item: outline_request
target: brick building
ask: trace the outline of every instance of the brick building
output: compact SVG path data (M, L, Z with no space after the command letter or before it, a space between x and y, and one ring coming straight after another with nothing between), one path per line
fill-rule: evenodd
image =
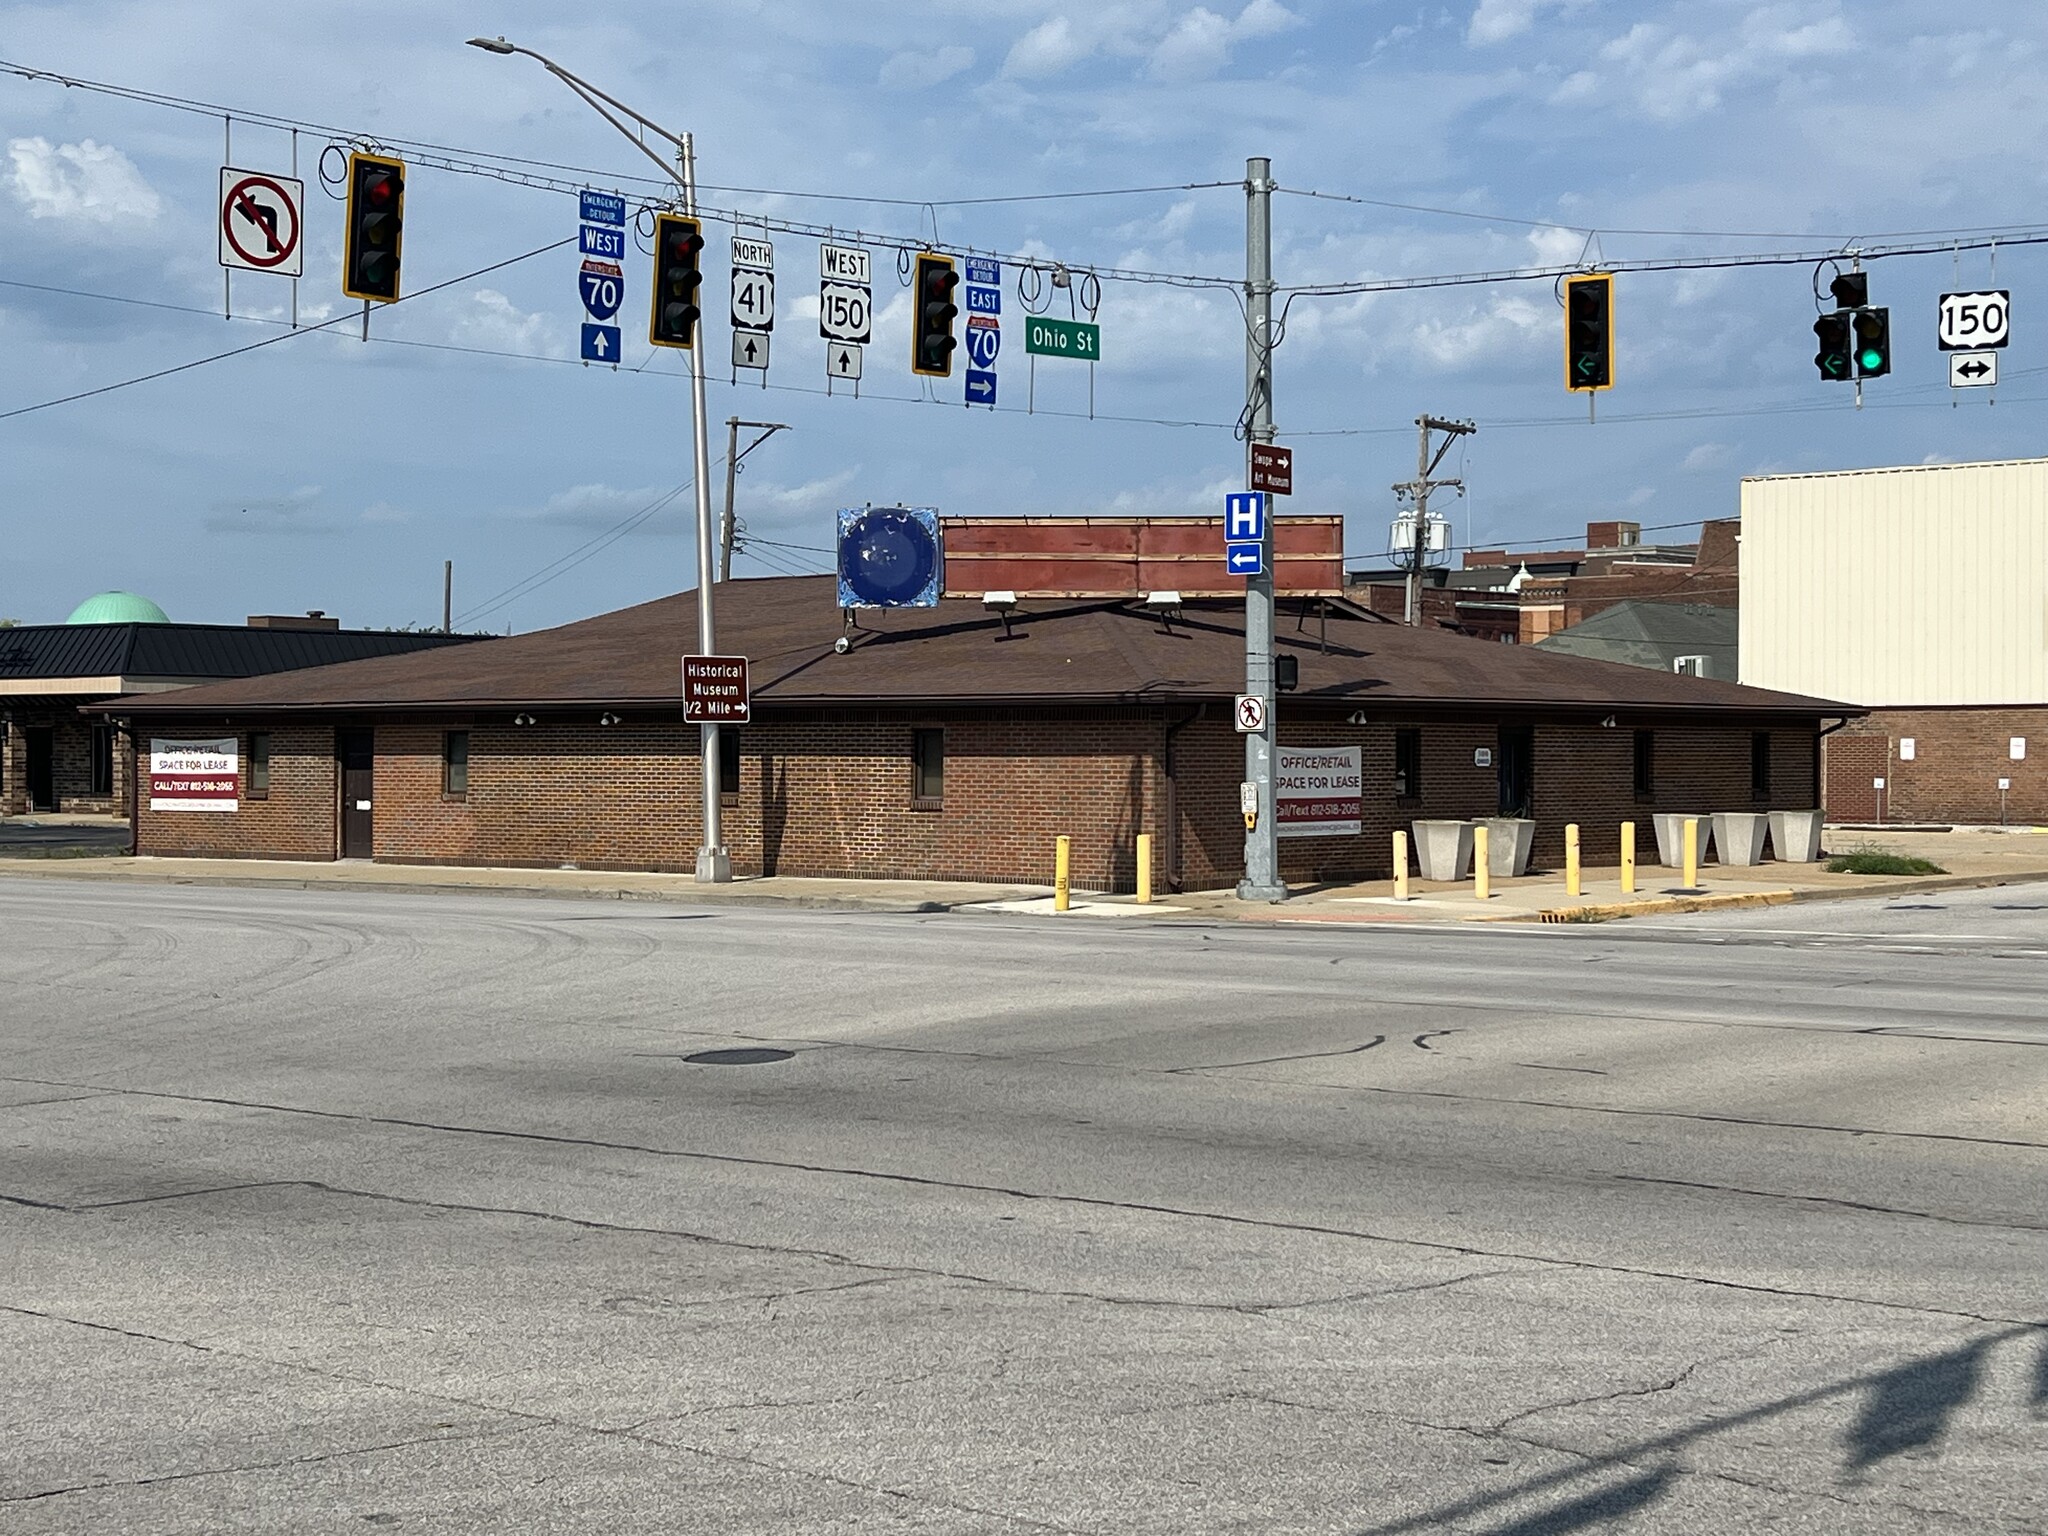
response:
M1045 880L1056 834L1072 835L1077 883L1128 888L1137 833L1153 833L1163 877L1178 888L1227 887L1241 874L1243 743L1230 718L1243 673L1243 604L1189 601L1173 612L1128 599L1027 602L1001 617L977 601L949 599L934 609L858 613L846 653L830 577L729 582L720 601L720 649L751 658L753 720L722 732L725 835L737 873ZM137 846L143 854L692 870L698 841L698 729L680 722L679 658L695 635L695 595L683 594L551 630L416 656L384 658L118 701L103 707L149 742L210 741L235 754L242 779L231 810L137 809ZM1288 606L1277 643L1299 663L1299 687L1279 702L1281 744L1362 749L1364 802L1359 835L1283 839L1282 874L1292 881L1385 874L1392 830L1420 817L1478 817L1525 805L1539 822L1538 859L1560 859L1564 823L1581 822L1589 859L1614 856L1620 821L1652 812L1806 808L1815 804L1818 731L1841 711L1825 701L1503 647L1308 601Z
M40 812L127 813L134 762L133 747L105 716L85 716L80 706L114 697L186 687L198 681L242 677L442 646L472 637L343 629L325 614L251 616L246 627L172 623L154 603L127 593L103 593L81 604L64 624L0 627L0 816Z
M1739 523L1730 519L1705 522L1698 543L1644 544L1637 523L1610 520L1587 523L1585 547L1519 550L1504 548L1467 550L1459 567L1426 570L1421 595L1423 622L1481 638L1528 645L1584 622L1623 602L1674 603L1734 608L1738 594ZM1347 596L1378 613L1398 620L1405 612L1405 576L1390 567L1355 570L1347 574Z
M1826 740L1826 805L1830 821L2048 825L2048 556L2048 458L1751 478L1742 482L1741 676L1745 682L1854 700L1861 715Z

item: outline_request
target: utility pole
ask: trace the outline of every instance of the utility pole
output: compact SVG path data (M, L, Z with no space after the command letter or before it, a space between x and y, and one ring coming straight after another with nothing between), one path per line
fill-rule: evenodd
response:
M468 44L495 55L524 55L537 61L564 83L678 184L686 217L698 218L693 136L670 131L541 54L499 38L476 37ZM701 315L690 347L695 498L697 521L697 581L698 655L716 655L713 603L714 537L711 516L705 350ZM702 836L696 859L696 879L701 883L723 883L731 880L730 856L722 841L719 784L719 726L700 725ZM673 169L644 139L648 132L676 148ZM629 126L615 112L637 124L640 132Z
M452 559L444 561L443 622L442 629L443 634L452 633Z
M1415 531L1406 591L1406 624L1418 627L1422 621L1422 575L1427 555L1429 495L1434 488L1453 488L1462 491L1462 479L1452 478L1437 480L1430 478L1453 443L1461 436L1477 432L1473 421L1442 419L1426 415L1415 419L1419 430L1418 471L1415 481L1396 484L1393 488L1398 495L1411 498L1415 506ZM1431 457L1431 432L1442 432L1445 438Z
M731 580L731 565L736 537L736 526L734 506L738 463L776 432L788 429L787 424L743 421L736 416L728 418L728 445L724 513L720 526L719 580L723 582ZM737 448L738 432L742 427L762 433L743 452Z
M1275 781L1275 749L1278 737L1273 663L1275 588L1273 571L1274 519L1269 512L1264 525L1259 573L1246 579L1246 694L1264 700L1265 730L1245 734L1245 777L1252 790L1250 824L1246 829L1244 874L1235 892L1240 900L1278 902L1288 895L1278 869ZM1271 191L1270 159L1256 156L1247 160L1246 298L1247 302L1246 386L1248 402L1246 473L1249 486L1251 446L1273 443L1272 350Z

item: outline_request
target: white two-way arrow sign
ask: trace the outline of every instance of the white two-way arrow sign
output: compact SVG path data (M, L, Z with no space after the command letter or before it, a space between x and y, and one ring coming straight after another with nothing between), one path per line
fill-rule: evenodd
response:
M1949 353L1950 381L1952 387L1959 388L1996 386L1998 379L1998 352L1985 350L1981 351Z

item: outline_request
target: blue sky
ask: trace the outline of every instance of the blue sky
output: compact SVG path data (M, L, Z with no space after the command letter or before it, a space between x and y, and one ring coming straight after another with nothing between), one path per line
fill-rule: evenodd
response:
M596 168L595 183L643 193L644 159L536 65L460 46L481 30L542 50L697 142L704 183L707 204L760 217L1023 254L1072 266L1241 277L1245 157L1274 160L1276 277L1283 285L1510 269L1555 262L1817 249L1895 232L2022 224L2042 199L2048 16L2026 0L1936 6L1923 0L1464 0L1444 5L1324 0L890 0L736 0L725 4L455 5L446 3L0 3L0 53L20 64L393 138ZM0 423L0 615L49 622L101 587L139 589L188 621L320 608L363 626L438 622L442 560L456 561L457 612L471 627L535 629L693 584L692 500L684 494L593 553L583 547L689 478L689 393L674 356L641 345L648 258L630 258L626 371L579 366L575 255L557 250L378 315L368 347L343 328ZM1345 514L1349 552L1372 555L1395 508L1389 485L1413 472L1415 414L1471 416L1459 540L1557 542L1593 518L1676 524L1733 513L1741 474L2041 453L2040 246L1876 262L1872 300L1892 306L1898 361L1861 412L1814 371L1810 266L1624 275L1617 290L1618 379L1593 426L1561 386L1561 323L1549 280L1296 300L1276 361L1277 423L1298 452L1293 511ZM824 396L814 237L781 233L774 387L732 386L714 365L710 412L791 425L745 464L738 507L756 547L737 572L824 568L835 507L901 501L960 513L1213 512L1241 475L1242 327L1227 290L1105 281L1094 405L1083 366L1044 362L1030 415L1013 274L1007 272L999 412L962 410L959 377L924 390L908 371L907 304L890 250L875 255L878 320L861 399ZM274 335L260 320L223 321L213 225L221 120L9 76L0 81L0 412L108 384ZM406 285L417 290L575 233L572 197L416 163L408 180ZM1975 391L1953 407L1932 329L1940 291L2011 287L2017 318L1995 406ZM327 135L299 137L310 192L302 317L337 315L341 213L312 173ZM727 352L725 236L712 227L706 329L715 366ZM236 164L285 171L287 134L238 126ZM289 301L282 278L238 278L236 312L275 320ZM959 200L1215 182L1222 188L976 205ZM1306 190L1444 210L1420 212L1297 195ZM195 313L43 291L140 297Z

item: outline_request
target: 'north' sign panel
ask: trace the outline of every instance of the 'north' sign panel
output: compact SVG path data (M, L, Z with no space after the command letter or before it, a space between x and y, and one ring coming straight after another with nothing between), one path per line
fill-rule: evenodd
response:
M685 721L694 724L746 724L750 716L750 698L747 661L745 657L692 655L681 658Z

